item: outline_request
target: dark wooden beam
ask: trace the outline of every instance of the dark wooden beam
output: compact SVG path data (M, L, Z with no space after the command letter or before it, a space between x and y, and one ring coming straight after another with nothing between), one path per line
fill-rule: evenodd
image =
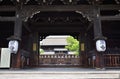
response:
M37 26L33 25L31 26L30 26L32 30L33 31L47 33L51 32L54 33L69 33L67 32L71 33L78 32L79 33L86 30L85 29L84 27L74 26ZM73 29L73 27L74 27L74 28Z
M16 10L16 6L4 5L2 6L0 6L0 11L15 11Z
M14 40L14 39L19 41L19 45L18 49L20 50L21 49L20 44L22 33L22 23L21 12L21 8L20 4L16 6L16 17L14 27L14 38L10 39L13 40ZM15 66L11 68L20 68L21 66L21 52L19 51L16 52L18 53L14 56L17 57L13 60L11 61L16 63L12 65L14 65ZM15 62L15 60L16 60L16 61Z
M101 21L120 21L120 15L116 15L118 16L100 16ZM89 30L91 26L92 25L90 25ZM91 18L92 20L94 19L92 18ZM91 20L91 22L92 22L92 21Z
M58 29L60 30L56 29L43 29L37 28L39 29L34 29L31 31L35 32L39 32L44 34L44 33L48 34L50 33L57 34L55 33L64 34L71 34L78 33L78 34L84 31L82 30L84 29Z
M109 21L115 20L119 20L120 22L120 15L116 16L103 16L102 15L101 20L111 20Z
M25 5L27 6L23 6L23 9L30 10L32 7L32 9L36 8L40 10L38 11L78 11L76 10L81 11L85 11L93 9L93 5L57 5L43 6L29 5ZM99 5L100 9L103 10L119 10L120 9L120 5Z
M93 10L94 14L92 15L94 15L93 19L94 27L94 39L96 40L100 38L98 37L102 37L102 32L101 25L100 12L100 7L99 9L98 5L94 5L94 9Z
M89 31L93 26L93 21L91 21L91 24L90 22L87 28L86 31Z
M57 28L57 25L62 25L60 26L68 25L66 26L70 25L75 26L73 25L78 25L80 28L81 26L80 25L85 26L87 25L80 22L55 22L51 23L47 22L32 22L30 23L38 26L47 26L56 25Z
M103 10L120 10L120 5L99 5L100 9Z
M14 30L14 36L16 36L20 38L21 38L22 32L22 20L19 16L18 14L16 15L19 17L16 17ZM19 39L18 38L18 40L19 40Z
M101 16L100 19L103 20L112 20L110 21L115 20L120 20L120 15L116 16ZM0 17L0 21L15 21L16 17ZM70 23L71 24L81 24L79 23ZM41 24L45 24L43 23L39 23L39 24L43 25ZM92 18L91 18L92 20L94 19ZM47 22L47 24L48 24L48 23ZM58 24L59 24L59 23L58 22ZM65 24L65 23L64 22L64 24ZM37 24L38 24L38 23L37 23ZM69 23L68 23L68 24L69 24Z
M23 21L23 25L29 33L30 31L31 33L31 30L28 23L24 22Z
M40 10L41 11L72 11L81 10L79 11L84 10L88 10L93 9L93 5L46 5L48 6L44 5L43 6L37 5L23 5L23 7L22 5L23 9L28 10L36 8ZM119 10L120 9L120 5L99 5L100 9L103 10ZM0 11L15 11L16 10L16 6L4 5L2 6L0 6Z
M16 17L0 17L0 21L15 21Z
M94 10L93 8L94 16L93 20L94 24L94 27L93 25L94 31L94 38L95 42L96 43L96 40L103 39L102 29L100 15L100 7L99 9L98 5L94 5ZM96 54L96 63L95 63L97 68L104 68L104 64L103 61L104 63L103 57L103 53L101 53L97 51ZM95 44L95 46L97 45Z
M56 5L42 6L28 5L24 6L23 5L23 9L28 9L28 10L32 8L32 9L36 8L40 10L38 11L70 11L83 10L85 11L93 8L92 7L91 5Z

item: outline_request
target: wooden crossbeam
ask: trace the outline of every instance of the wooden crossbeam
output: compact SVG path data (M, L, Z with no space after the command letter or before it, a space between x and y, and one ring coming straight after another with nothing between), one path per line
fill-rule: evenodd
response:
M0 17L0 21L15 21L15 18L17 17Z
M120 22L120 16L103 16L99 18L102 20L111 20L111 21L115 20L119 20ZM0 17L0 21L15 21L15 18L17 17ZM79 24L79 22L77 23L78 24ZM44 23L39 23L42 24ZM74 24L74 23L70 23L73 24ZM75 24L76 24L76 23L75 23Z
M0 11L15 11L16 9L16 7L14 6L6 5L2 5L4 6L0 6Z
M24 8L22 9L29 10L32 8L32 9L36 8L40 10L41 11L72 11L81 10L79 11L84 10L89 10L93 9L93 6L91 5L46 5L48 6L44 5L43 6L37 5L23 5L22 7ZM120 10L120 5L99 5L100 9L103 10ZM4 5L5 6L0 6L0 11L15 11L16 10L16 6Z
M23 6L23 9L28 9L29 10L31 8L36 8L36 7L41 11L76 11L77 10L82 11L93 10L93 6L91 5L57 5L43 6L39 6L30 5L26 6ZM103 10L120 10L120 5L99 5L100 9Z
M119 20L120 22L120 15L116 16L103 16L102 15L101 20L112 20L110 21L115 20Z

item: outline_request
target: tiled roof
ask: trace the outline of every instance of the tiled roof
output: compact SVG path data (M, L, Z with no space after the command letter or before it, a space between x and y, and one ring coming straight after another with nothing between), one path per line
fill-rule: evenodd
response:
M49 36L47 37L41 41L40 45L42 46L55 45L67 45L67 43L66 38L70 36Z

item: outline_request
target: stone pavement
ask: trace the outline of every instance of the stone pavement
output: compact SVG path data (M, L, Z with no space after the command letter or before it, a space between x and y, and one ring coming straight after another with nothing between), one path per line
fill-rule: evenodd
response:
M120 69L114 69L100 70L92 69L76 68L33 68L29 69L1 69L0 72L0 79L120 79Z

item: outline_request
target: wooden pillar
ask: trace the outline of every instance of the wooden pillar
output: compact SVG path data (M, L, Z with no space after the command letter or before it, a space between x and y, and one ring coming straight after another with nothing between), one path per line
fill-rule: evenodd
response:
M102 34L101 24L100 13L100 7L99 9L98 5L94 4L94 10L93 8L94 16L94 39L96 43L96 40L100 39L104 39L103 35ZM97 51L96 52L96 56L97 54L96 59L96 67L99 68L104 68L104 64L103 55L103 51L102 53Z
M79 40L80 44L80 53L84 53L85 51L85 34L83 33L82 32L79 36L80 42Z
M9 39L11 40L15 40L19 41L19 49L17 53L18 54L13 54L12 52L11 59L11 68L20 68L21 64L21 57L20 48L20 44L22 32L22 25L21 12L20 6L19 5L15 7L17 8L16 11L16 18L14 24L14 35Z
M33 59L33 61L31 65L35 67L39 66L39 39L38 32L34 32L36 33L33 33L33 51L31 55L33 57L30 59Z
M87 66L87 61L86 63L87 58L86 60L86 54L85 49L86 51L85 46L86 48L85 44L86 46L85 41L85 35L86 34L83 33L79 34L79 43L80 47L79 45L80 49L80 55L81 61L80 61L82 66L85 67Z
M102 31L101 26L100 13L100 9L96 4L94 7L94 11L93 9L94 13L94 39L97 39L98 37L102 37Z

